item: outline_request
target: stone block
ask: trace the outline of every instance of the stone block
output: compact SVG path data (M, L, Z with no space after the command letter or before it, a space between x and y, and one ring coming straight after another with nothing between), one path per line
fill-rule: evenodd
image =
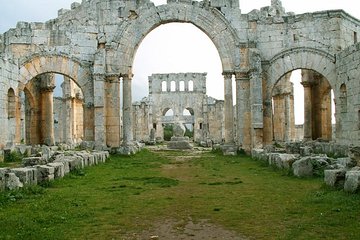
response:
M9 170L5 168L0 168L0 191L4 191L5 189L5 175Z
M54 175L55 171L54 167L49 166L45 165L38 165L34 167L37 169L37 179L38 183L40 183L46 181L50 181L54 179Z
M291 169L291 167L293 163L297 158L296 156L291 154L276 153L272 153L268 154L268 164L276 167L280 169Z
M54 161L53 163L62 163L64 168L64 175L68 174L70 171L70 169L69 162L65 160L65 158L63 159Z
M294 162L292 166L294 175L298 177L303 177L312 176L313 174L313 165L312 165L310 157L304 157Z
M8 172L10 173L5 173L5 189L8 190L13 190L18 189L23 187L23 182L22 184L20 180L14 173Z
M13 168L15 169L11 169L10 172L14 173L20 180L23 184L24 185L36 185L37 183L37 170L33 168Z
M334 169L332 170L325 170L324 173L324 180L326 184L327 185L333 187L339 187L343 188L344 187L345 177L346 172L345 169Z
M348 171L345 176L345 180L344 189L346 192L354 193L359 191L360 187L360 171Z
M64 160L64 161L68 162L70 172L71 171L72 171L79 168L81 169L84 168L84 162L83 158L82 158L78 156L66 156Z
M346 168L351 168L356 166L357 164L356 160L351 158L338 158L337 160L336 158L336 163L337 163L345 167Z
M42 165L47 164L47 160L45 158L41 157L30 157L26 158L23 158L22 163L25 166L29 166Z
M171 141L167 143L167 147L170 149L181 149L179 150L184 149L184 150L187 149L192 149L192 148L191 144L187 141Z
M50 163L47 165L54 168L54 177L55 179L62 178L65 176L65 169L64 165L66 165L62 162L52 162L54 163Z

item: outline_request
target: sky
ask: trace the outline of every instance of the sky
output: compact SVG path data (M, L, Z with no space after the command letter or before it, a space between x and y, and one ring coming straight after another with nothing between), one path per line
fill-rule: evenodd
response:
M223 82L221 64L217 50L209 38L201 31L191 24L170 23L160 26L148 34L140 45L135 56L133 68L134 77L133 80L133 100L139 100L143 97L148 95L148 82L147 77L154 73L189 72L207 72L207 94L219 99L223 99ZM17 21L38 22L44 22L57 17L58 10L62 8L69 9L72 2L81 2L81 0L0 0L0 34L6 31L10 28L15 28ZM360 19L360 0L282 0L283 6L287 12L293 12L297 14L334 9L343 9L351 15ZM242 13L247 13L254 9L258 9L271 4L271 0L240 0L240 8ZM298 109L302 109L303 96L295 96ZM301 114L295 118L297 123L301 123L303 117ZM166 0L154 0L156 5L164 4ZM294 73L294 82L298 81L299 75Z

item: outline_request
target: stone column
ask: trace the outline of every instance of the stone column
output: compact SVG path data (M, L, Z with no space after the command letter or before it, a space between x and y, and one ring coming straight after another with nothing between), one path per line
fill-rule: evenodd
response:
M285 108L285 123L284 140L285 142L289 142L291 139L291 103L290 94L286 94L284 98L285 104L284 102Z
M237 141L240 146L245 149L250 150L251 146L251 121L250 116L251 118L250 107L250 80L248 72L238 72L235 74L236 80L236 115L237 137Z
M105 76L102 74L95 74L94 77L94 129L95 135L94 137L96 145L100 147L104 145L105 145L106 140L105 121L106 123L105 116L105 92L104 88L105 82Z
M123 78L123 129L123 145L128 146L126 145L131 145L133 141L132 122L132 75L127 74L122 76Z
M48 82L46 85L41 88L42 109L41 110L42 116L41 114L42 122L42 130L43 143L49 146L53 146L55 142L54 141L54 129L53 108L53 91L55 87L52 82Z
M224 99L225 107L224 105L225 123L225 143L230 144L234 143L234 121L233 106L232 85L232 73L223 73L224 79Z
M106 113L106 144L111 147L119 147L121 139L120 132L120 77L117 75L111 75L106 77L105 90L105 95L106 103L105 101Z
M304 127L303 125L304 131L304 140L312 140L312 85L310 81L311 75L311 73L307 70L302 70L302 84L304 88Z

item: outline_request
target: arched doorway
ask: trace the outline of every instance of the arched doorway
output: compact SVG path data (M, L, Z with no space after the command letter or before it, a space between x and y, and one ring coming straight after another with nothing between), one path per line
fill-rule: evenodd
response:
M315 140L320 139L324 141L329 141L333 139L334 107L334 103L332 89L327 79L322 75L315 71L306 69L300 69L286 74L276 83L272 92L273 116L273 137L275 142L286 142L300 140ZM298 98L300 94L302 99ZM295 76L299 74L301 76Z
M93 85L90 69L84 67L79 63L64 56L50 55L45 57L37 55L26 59L31 59L22 64L20 68L21 76L19 89L25 93L25 117L26 133L25 139L27 144L39 144L54 145L56 141L55 136L55 125L61 124L62 126L58 133L57 138L58 142L73 143L79 143L84 140L90 141L94 141L94 115L92 91ZM57 113L54 110L54 92L63 87L61 101L55 98L55 102L58 102L63 113ZM62 82L62 87L56 83L56 76L60 76L64 79Z
M211 11L205 8L201 8L195 5L181 4L168 4L145 10L128 24L120 26L114 38L114 42L118 42L118 48L109 51L109 55L114 57L108 64L109 74L117 74L116 69L123 78L123 119L124 129L123 140L126 144L133 139L132 132L131 107L132 98L131 94L131 82L133 74L133 66L135 54L142 41L149 33L160 25L174 22L191 23L203 32L210 38L217 49L220 56L224 81L225 103L225 119L225 128L230 130L225 133L225 141L234 142L233 132L234 128L232 86L232 76L236 71L240 69L240 47L236 43L240 42L235 32L232 27L218 11ZM122 38L123 32L127 32L127 39ZM133 41L126 41L131 38ZM138 28L140 23L142 27Z

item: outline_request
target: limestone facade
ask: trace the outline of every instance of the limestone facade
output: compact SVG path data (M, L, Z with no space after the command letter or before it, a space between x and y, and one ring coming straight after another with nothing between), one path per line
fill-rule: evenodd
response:
M57 18L43 23L18 22L17 27L0 35L0 147L21 142L22 120L25 124L24 141L29 144L41 143L51 145L55 143L51 74L58 73L72 79L83 93L83 140L96 142L97 146L106 145L111 147L130 146L134 140L134 128L135 122L132 109L131 85L133 60L138 47L149 32L160 25L172 22L182 22L191 23L207 34L217 48L221 61L224 79L224 115L217 120L224 123L224 140L226 144L234 144L247 150L258 148L271 143L280 136L286 140L292 138L292 130L288 126L280 127L274 121L273 97L276 84L291 71L302 68L315 82L305 83L306 103L304 130L304 139L317 138L358 145L360 117L359 57L360 53L358 41L360 21L340 10L324 11L297 15L286 12L279 1L271 1L271 6L266 7L243 14L238 0L213 0L200 2L188 0L175 1L169 0L167 4L156 6L148 0L84 0L80 3L73 3L70 10L60 9ZM328 113L329 109L328 91L329 87L334 91L336 106L336 138L330 138ZM278 107L277 112L291 105L291 95L282 100L274 99L285 107ZM291 122L293 112L286 110L281 117ZM25 98L25 110L21 109L19 102L23 94ZM236 90L231 89L233 78L236 83ZM23 121L21 115L22 111L26 113ZM322 101L315 99L319 93Z
M154 74L149 77L149 96L141 101L133 103L133 117L134 121L133 130L133 134L136 141L149 141L151 128L155 128L155 139L163 140L164 133L163 129L166 124L174 124L179 123L187 126L194 131L194 142L211 141L218 143L223 142L225 129L224 122L224 101L214 99L206 95L206 73L172 73L170 74ZM168 111L172 112L169 116Z

